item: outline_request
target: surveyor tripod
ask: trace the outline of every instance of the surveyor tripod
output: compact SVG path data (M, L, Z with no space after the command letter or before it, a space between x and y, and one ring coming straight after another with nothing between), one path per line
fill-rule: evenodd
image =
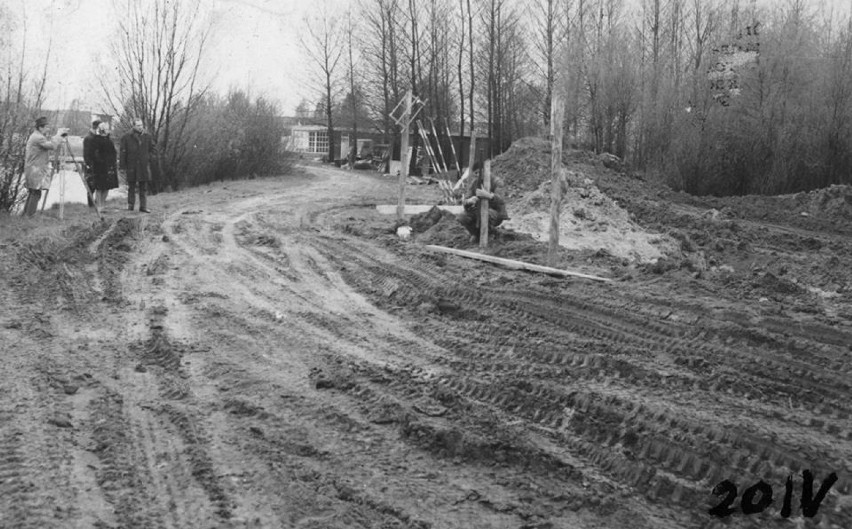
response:
M65 182L65 173L61 170L60 159L60 155L64 158L69 157L74 165L76 174L80 177L88 197L94 205L95 212L102 221L103 217L91 190L85 177L85 168L82 163L79 163L73 153L67 136L63 136L56 150L55 149L53 172L51 179L52 183L53 176L58 174L60 178L60 184L59 188L60 196L59 219L63 220L64 216ZM46 191L41 210L43 211L47 200L49 189Z

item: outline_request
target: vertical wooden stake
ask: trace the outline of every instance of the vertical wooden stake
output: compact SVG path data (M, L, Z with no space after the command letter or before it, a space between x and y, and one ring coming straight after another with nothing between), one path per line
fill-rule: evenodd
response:
M549 267L555 265L559 243L559 221L561 202L562 172L562 144L563 134L564 100L558 90L554 90L552 99L551 112L551 140L552 144L551 173L551 201L549 239L549 243L547 259Z
M401 162L399 178L399 193L397 211L397 217L399 221L403 220L403 216L405 201L405 188L407 184L407 180L409 167L408 161L409 127L409 123L412 100L411 90L407 90L405 97L405 105L402 120L403 126L401 142L400 162Z
M480 248L486 248L488 244L489 219L490 209L489 211L490 200L483 197L480 201ZM491 160L484 160L483 177L483 187L485 190L490 192L491 188Z

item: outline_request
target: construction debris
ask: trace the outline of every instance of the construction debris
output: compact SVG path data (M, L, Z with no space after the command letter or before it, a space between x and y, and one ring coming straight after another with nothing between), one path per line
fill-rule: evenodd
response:
M499 265L514 270L523 270L537 272L564 277L578 277L603 282L611 282L612 280L607 278L544 266L508 259L440 246L430 245L424 246L427 250L455 255L459 256L483 261Z

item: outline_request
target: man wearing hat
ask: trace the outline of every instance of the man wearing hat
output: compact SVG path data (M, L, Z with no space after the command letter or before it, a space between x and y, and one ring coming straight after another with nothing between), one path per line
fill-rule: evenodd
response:
M120 143L120 162L119 167L125 174L128 186L128 202L129 210L134 210L135 193L138 186L139 198L139 211L145 213L151 213L146 204L146 187L151 179L150 170L150 159L156 155L155 147L151 136L145 132L142 119L136 118L133 123L133 129L122 137Z
M42 189L49 190L52 177L49 160L49 152L58 147L60 139L59 134L50 140L46 137L48 122L47 117L39 117L35 123L35 129L27 140L24 169L28 194L24 210L24 215L33 216L37 211Z
M92 126L89 132L83 141L83 155L87 184L90 190L94 190L94 181L93 166L94 164L93 151L95 140L98 136L98 128L101 122L102 121L96 119L92 122ZM94 203L91 196L88 196L88 203L89 207L93 207Z

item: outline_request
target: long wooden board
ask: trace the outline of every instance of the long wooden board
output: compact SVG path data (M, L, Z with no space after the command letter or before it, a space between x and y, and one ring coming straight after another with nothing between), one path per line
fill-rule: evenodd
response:
M520 261L496 257L468 251L433 245L426 245L425 248L431 251L446 253L479 260L503 266L511 269L532 271L565 277L577 277L604 282L612 282L612 279L605 278L587 274L527 263Z
M404 207L403 214L409 215L422 213L430 210L435 205L420 205L406 204ZM377 205L376 208L379 213L384 214L393 214L397 213L397 205ZM440 209L455 214L459 214L463 212L463 206L459 205L436 205Z

